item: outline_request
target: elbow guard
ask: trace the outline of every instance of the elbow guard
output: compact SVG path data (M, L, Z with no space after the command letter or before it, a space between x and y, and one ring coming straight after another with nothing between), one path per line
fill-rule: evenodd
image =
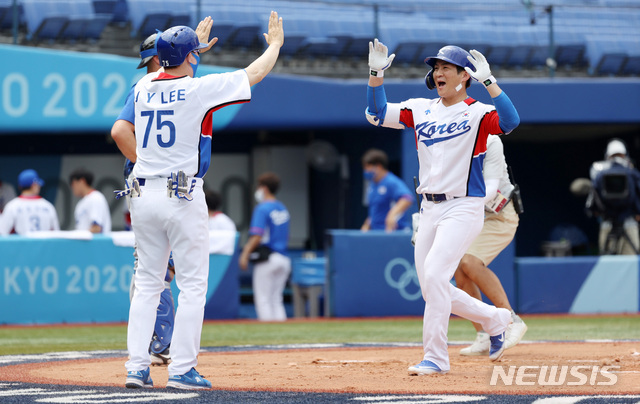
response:
M514 130L520 123L520 119L515 107L509 98L504 91L499 95L499 96L493 99L493 101L500 119L500 127L506 135L507 134Z
M383 86L374 87L368 86L367 89L367 98L368 106L365 112L368 121L372 124L378 126L382 125L386 113L387 103L386 94Z

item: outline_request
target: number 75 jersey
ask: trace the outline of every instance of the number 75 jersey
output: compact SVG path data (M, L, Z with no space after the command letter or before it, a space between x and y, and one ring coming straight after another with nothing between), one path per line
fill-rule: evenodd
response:
M136 149L137 160L132 174L138 178L169 177L172 172L184 171L190 177L204 177L210 164L213 112L228 105L249 102L252 97L248 77L243 69L234 72L208 75L198 78L192 78L188 76L176 77L163 72L147 74L134 87Z

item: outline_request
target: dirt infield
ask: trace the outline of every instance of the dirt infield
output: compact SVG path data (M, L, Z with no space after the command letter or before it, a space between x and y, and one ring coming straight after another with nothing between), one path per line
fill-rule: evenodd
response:
M451 371L445 375L416 377L407 375L407 368L421 360L421 348L393 347L370 347L317 349L277 349L206 353L200 355L198 369L201 374L211 380L215 389L227 390L325 392L392 394L430 394L453 393L476 394L640 394L640 342L613 342L563 342L521 344L506 352L502 360L494 363L486 357L465 357L458 355L462 346L450 346ZM126 357L92 360L79 360L24 364L0 367L0 380L33 383L102 386L123 386L125 375L124 364ZM151 374L156 387L165 387L168 377L166 367L152 367Z

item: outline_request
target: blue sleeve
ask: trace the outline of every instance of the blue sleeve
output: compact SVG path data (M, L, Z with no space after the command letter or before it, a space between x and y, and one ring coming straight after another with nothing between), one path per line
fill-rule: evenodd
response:
M500 127L505 134L509 133L515 129L520 123L520 119L515 107L509 98L504 91L500 95L492 99L499 117L499 123Z
M400 178L396 177L394 184L393 197L394 201L398 201L398 200L403 198L411 200L413 199L413 195L408 186Z
M135 112L134 99L133 95L135 86L132 86L126 98L124 106L116 120L125 120L135 125Z
M254 208L249 230L249 235L258 235L262 236L264 233L266 226L267 226L268 210L263 208L265 206L262 204L260 204Z
M377 125L381 125L384 120L385 114L386 114L387 102L386 94L383 85L376 87L372 87L368 85L367 88L367 100L368 106L366 114L370 116L375 116L375 120Z

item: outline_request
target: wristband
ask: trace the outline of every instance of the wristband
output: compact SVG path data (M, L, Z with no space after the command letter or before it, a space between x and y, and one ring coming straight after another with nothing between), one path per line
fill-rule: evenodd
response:
M485 86L486 87L491 86L489 85L494 84L497 82L494 76L492 75L489 76L489 77L482 82Z
M370 75L374 77L377 77L382 78L384 75L384 70L377 70L371 69L370 71Z

